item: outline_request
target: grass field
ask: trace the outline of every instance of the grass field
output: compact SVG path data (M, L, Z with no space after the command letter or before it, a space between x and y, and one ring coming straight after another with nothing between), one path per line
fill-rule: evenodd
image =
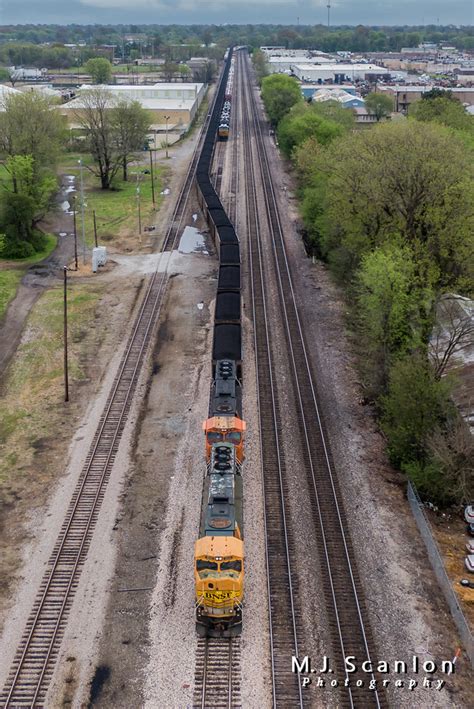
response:
M23 271L16 269L12 269L8 270L4 270L0 271L0 320L6 311L8 304L13 298L15 296Z
M54 436L64 413L58 405L62 400L63 390L63 289L59 287L47 291L42 295L29 316L23 340L11 365L0 410L0 445L2 449L2 458L0 464L0 483L7 478L13 465L20 469L25 469L32 464L38 443L42 439ZM85 338L90 328L102 290L95 284L75 284L69 289L68 310L69 338L69 367L71 383L82 380L85 375L84 363Z
M151 176L143 171L149 169L147 165L142 166L130 166L128 182L121 181L121 172L116 176L113 190L101 190L99 180L89 169L83 169L83 176L85 192L85 225L86 241L89 246L94 244L93 213L95 209L99 242L111 242L119 236L129 236L138 235L138 209L137 184L140 188L140 205L142 228L152 224L154 215L152 196ZM61 163L61 168L76 176L76 186L79 191L79 181L80 169L78 161L82 158L84 166L92 163L90 156L77 153L67 153ZM160 194L162 187L162 169L155 167L154 172L155 200L157 210L163 198ZM76 198L77 202L77 229L79 236L82 228L81 221L80 195L78 191Z

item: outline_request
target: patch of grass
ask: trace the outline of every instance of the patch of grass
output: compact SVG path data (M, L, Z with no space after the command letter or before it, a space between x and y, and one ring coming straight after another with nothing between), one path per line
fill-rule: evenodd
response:
M93 226L93 210L96 214L98 237L99 241L111 241L120 233L138 234L138 201L137 188L139 184L140 194L140 205L142 228L152 223L153 212L151 182L151 175L144 174L142 169L137 168L130 171L129 180L125 182L117 180L114 189L106 191L90 184L86 196L85 224L87 241L91 245L94 237ZM154 182L155 190L155 201L158 209L162 201L161 190L161 180L155 168Z
M87 153L75 152L64 152L60 160L60 167L64 170L70 169L73 175L80 172L79 160L82 160L83 165L86 167L93 164L93 160L91 155Z
M60 428L64 412L58 404L62 401L63 391L63 299L62 286L45 291L31 311L22 341L9 370L0 411L0 482L8 478L14 461L16 471L24 470L33 465L34 457L39 442L55 435ZM84 284L72 283L69 290L68 306L69 342L69 369L71 386L85 378L87 353L93 345L93 339L101 337L100 331L91 328L95 323L95 314L99 300L105 287L97 284Z
M85 195L85 224L86 242L91 247L94 243L93 213L95 209L99 243L110 243L119 236L138 234L138 216L137 183L140 187L140 201L142 228L153 223L153 213L151 175L143 172L150 169L148 164L129 166L128 182L123 182L121 170L116 176L113 188L109 190L101 190L99 179L86 167L93 164L91 156L83 153L65 153L61 161L61 167L76 176L77 222L77 227L79 238L82 230L80 205L79 158L84 162L83 176ZM162 189L164 168L154 165L154 181L156 210L160 207L163 197L159 194ZM148 158L148 153L144 152L141 157Z
M15 295L22 275L22 270L10 269L8 270L0 270L0 318L2 318L7 308L9 303Z

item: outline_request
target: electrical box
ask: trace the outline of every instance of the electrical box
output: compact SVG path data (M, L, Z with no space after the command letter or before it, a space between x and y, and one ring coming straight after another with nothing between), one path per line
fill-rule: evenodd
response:
M107 258L106 247L102 246L97 247L93 248L92 253L92 270L94 273L97 272L98 268L106 264Z

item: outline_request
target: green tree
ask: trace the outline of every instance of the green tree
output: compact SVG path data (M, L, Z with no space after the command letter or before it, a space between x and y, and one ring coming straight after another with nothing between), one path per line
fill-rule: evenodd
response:
M426 335L427 325L433 302L433 294L429 287L421 288L418 283L417 268L410 247L393 244L386 244L364 256L356 276L357 319L364 346L364 354L362 366L366 381L373 395L377 395L386 388L390 366L395 355L404 354L422 344Z
M468 131L474 136L474 116L469 115L460 101L444 96L438 96L428 100L423 98L412 105L409 112L410 118L424 122L435 122L457 130Z
M160 70L163 75L165 82L171 82L175 75L179 70L179 66L177 63L167 59L161 67Z
M9 70L3 67L0 67L0 83L4 83L11 80L11 74Z
M280 120L278 127L278 140L283 153L289 158L296 147L310 137L314 137L321 145L326 145L344 133L344 129L340 124L322 117L311 105L304 103L298 103Z
M44 235L33 227L36 210L34 198L26 194L16 193L8 193L4 190L0 195L0 219L1 231L4 235L2 250L2 256L21 258L30 256L43 247L44 243Z
M128 165L133 159L138 151L142 150L145 144L150 125L150 117L147 111L141 105L138 101L129 101L125 99L121 99L113 109L111 118L112 128L111 134L113 139L116 144L116 151L118 158L121 162L123 171L123 180L127 181L127 171Z
M343 107L338 101L332 100L311 102L312 110L322 117L338 124L343 127L345 132L352 130L355 126L355 119L354 112L351 110Z
M262 88L261 92L265 108L272 125L276 126L286 113L296 104L303 101L300 87L296 80L285 75L274 74L264 78L262 82Z
M255 49L252 54L252 59L258 80L260 84L265 76L267 76L269 72L268 65L265 55L260 49Z
M65 122L55 107L54 102L35 91L17 94L7 95L3 98L3 111L0 111L0 152L4 157L16 155L29 155L33 157L35 169L39 169L43 166L53 164L59 152L65 136Z
M375 116L378 123L383 118L387 118L394 109L394 101L391 95L374 92L369 94L365 99L365 103L367 110Z
M427 445L429 437L439 426L445 426L447 421L453 416L454 407L449 398L453 383L448 379L436 380L431 367L423 355L416 353L395 361L390 372L388 393L382 398L382 428L388 439L389 452L392 462L407 471L414 470L412 466L415 461L423 467L429 460Z
M183 82L188 80L192 72L189 66L185 64L179 64L178 67L178 71L180 75Z
M32 156L17 155L8 157L5 163L5 167L11 178L11 191L17 194L25 195L32 198L35 206L34 211L33 223L39 221L45 214L51 206L54 195L57 189L57 177L47 168L35 169L34 160ZM7 190L6 183L3 187Z
M110 83L112 75L112 66L109 60L103 57L95 57L97 58L92 58L87 61L85 67L86 71L91 77L93 84L105 84Z
M339 274L346 278L357 268L363 254L387 242L407 243L413 250L419 271L425 273L428 282L442 288L467 288L474 278L473 250L474 215L472 208L474 197L474 159L464 143L444 127L414 121L399 123L383 123L371 130L347 135L332 143L323 151L315 166L324 176L323 216L319 221L322 250L331 260Z

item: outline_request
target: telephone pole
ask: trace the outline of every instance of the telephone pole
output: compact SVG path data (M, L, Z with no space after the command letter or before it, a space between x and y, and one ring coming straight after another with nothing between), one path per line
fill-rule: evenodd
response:
M64 401L69 402L69 392L68 369L68 338L67 307L67 274L68 268L64 265L63 272L63 327L64 331L63 335L64 343L63 341L64 351Z

